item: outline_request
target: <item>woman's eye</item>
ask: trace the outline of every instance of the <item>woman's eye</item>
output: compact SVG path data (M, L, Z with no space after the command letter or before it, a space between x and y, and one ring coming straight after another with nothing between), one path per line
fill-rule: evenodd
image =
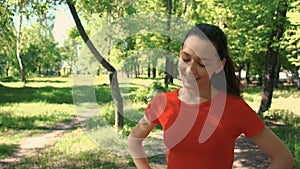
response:
M198 63L199 66L205 68L205 65L201 63Z
M185 62L189 62L191 60L189 59L181 59Z

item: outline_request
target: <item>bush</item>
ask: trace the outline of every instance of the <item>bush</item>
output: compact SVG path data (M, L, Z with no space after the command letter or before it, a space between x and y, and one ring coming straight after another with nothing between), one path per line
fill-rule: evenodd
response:
M163 87L161 83L159 82L153 82L150 86L146 87L139 88L132 96L131 94L130 100L133 102L141 102L147 104L151 101L156 94L169 91L169 89Z
M19 77L15 76L16 77L10 76L6 76L8 77L0 77L0 81L3 82L16 82L20 81Z

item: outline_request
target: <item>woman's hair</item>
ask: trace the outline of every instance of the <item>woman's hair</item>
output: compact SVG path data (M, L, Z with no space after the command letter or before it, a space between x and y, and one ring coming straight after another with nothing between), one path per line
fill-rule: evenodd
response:
M184 42L191 35L195 35L203 39L207 39L213 44L216 49L218 53L219 59L221 60L225 58L226 62L223 68L223 70L218 73L214 73L211 79L211 81L212 85L216 88L224 91L228 93L229 94L236 96L240 96L241 94L240 83L239 79L235 74L235 72L236 66L233 61L229 55L228 47L227 38L223 31L218 27L213 25L207 24L198 24L190 30L187 34L184 39Z

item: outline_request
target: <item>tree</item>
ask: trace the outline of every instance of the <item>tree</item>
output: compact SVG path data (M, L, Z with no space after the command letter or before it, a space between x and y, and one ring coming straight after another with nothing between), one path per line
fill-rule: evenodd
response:
M61 62L61 57L58 50L57 46L58 44L55 40L50 28L50 33L48 28L45 27L39 22L33 23L30 27L22 29L23 35L21 41L22 41L21 46L23 63L26 68L26 74L28 75L36 72L39 76L43 73L48 74L51 72L58 72L60 68Z
M68 0L67 3L68 5L79 32L83 40L93 54L103 67L105 67L109 73L109 77L111 90L113 98L115 105L115 126L118 127L123 127L124 120L123 119L123 101L120 93L116 69L107 62L98 51L90 40L83 27L75 7L73 3Z
M49 9L51 5L55 6L56 2L49 0L27 1L21 0L14 1L16 0L8 0L4 3L0 2L6 6L6 10L9 10L9 12L11 19L14 15L17 16L17 24L15 24L15 31L16 31L15 35L15 39L13 40L16 45L15 50L15 56L17 57L17 61L19 66L20 73L22 82L25 84L26 82L26 76L25 69L22 52L22 36L23 20L32 17L32 14L36 14L34 16L38 17L46 13Z
M0 31L1 29L0 39L1 43L0 44L0 72L1 74L5 74L5 76L9 76L9 68L12 63L13 59L15 56L15 51L16 47L15 40L16 38L14 33L13 16L12 12L13 13L12 9L8 4L7 2L0 1Z
M63 66L62 67L64 72L63 75L67 75L66 70L69 66L70 72L72 75L73 71L75 64L78 59L78 49L81 45L81 43L77 38L78 35L80 37L79 32L77 36L77 29L76 27L73 27L68 30L68 36L66 40L64 42L62 47L60 47L60 53L62 57L63 62Z
M273 92L275 75L276 71L276 65L279 60L279 43L283 35L285 28L285 27L287 20L286 16L288 8L288 3L284 0L279 0L278 2L276 11L275 16L274 25L267 48L266 55L265 70L265 74L263 78L263 88L261 104L259 108L258 113L262 113L268 110L271 105Z
M247 79L251 76L262 75L264 68L260 65L264 64L265 60L263 59L267 44L269 36L271 22L272 18L272 14L274 10L274 5L266 1L263 2L254 0L250 2L233 0L231 1L225 1L224 4L225 8L228 8L228 15L225 24L224 30L228 36L231 55L235 61L238 65L239 72L243 69L246 70L246 75ZM248 84L250 81L248 80Z
M165 80L164 78L165 87L168 88L168 84L171 83L173 83L173 78L171 74L172 68L173 67L172 62L169 57L166 57L165 66ZM172 12L172 0L166 0L165 3L168 13L167 24L167 31L169 31L171 26ZM166 40L167 47L167 51L170 51L170 48L171 38L168 36Z
M16 29L17 31L16 50L16 54L18 61L20 69L21 81L24 83L26 83L26 77L25 70L22 58L20 52L21 54L20 48L21 50L21 39L22 33L21 31L23 22L23 14L22 9L23 11L24 4L23 0L20 0L18 3L18 8L18 25L17 23L18 28Z
M296 75L296 78L298 78L297 84L297 88L300 89L300 74L299 76L300 68L300 23L299 19L300 13L300 1L293 1L290 6L290 10L288 11L287 16L289 20L289 23L284 34L284 36L283 40L281 44L281 49L285 51L285 55L287 56L287 60L285 60L287 64L293 65L294 68L288 68L284 67L285 69L294 70Z
M235 60L239 64L240 68L245 68L244 65L247 65L249 72L253 72L253 74L261 74L263 86L261 105L258 112L262 113L270 108L273 90L277 78L277 75L281 65L279 59L281 53L283 58L285 52L280 48L283 35L288 24L286 14L290 7L291 1L284 1L280 0L269 2L271 1L258 1L254 0L250 2L243 2L235 0L224 1L227 8L230 10L232 21L226 22L227 30L226 32L229 34L230 44L230 48L233 52L232 54ZM265 65L263 70L259 69L263 63ZM284 60L284 58L280 59L280 60Z

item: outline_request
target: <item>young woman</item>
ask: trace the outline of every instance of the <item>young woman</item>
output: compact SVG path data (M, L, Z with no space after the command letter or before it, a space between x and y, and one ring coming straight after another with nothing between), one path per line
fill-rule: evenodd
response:
M234 64L228 53L227 39L222 30L215 26L207 24L198 24L187 33L180 51L180 58L178 66L182 82L182 87L177 90L157 95L148 106L143 117L132 131L128 137L129 149L135 164L138 169L145 169L150 168L142 143L154 127L159 124L163 127L164 137L164 143L168 149L167 160L167 165L169 169L231 169L234 161L234 147L236 139L240 134L244 134L249 138L263 151L269 156L271 160L270 169L288 169L293 167L293 157L290 152L280 139L261 121L257 115L240 96L241 92L240 89L239 80L235 74L235 69Z

